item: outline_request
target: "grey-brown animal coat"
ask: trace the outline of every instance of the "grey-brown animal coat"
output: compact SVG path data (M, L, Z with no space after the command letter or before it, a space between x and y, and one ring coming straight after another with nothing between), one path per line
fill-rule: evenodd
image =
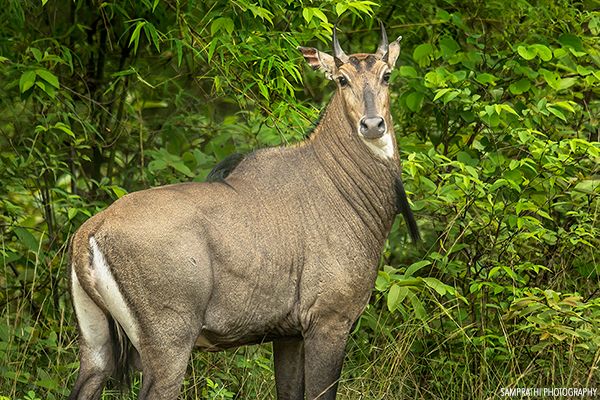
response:
M81 371L71 399L99 398L105 378L112 373L122 354L111 345L122 334L133 344L135 357L143 372L142 399L175 399L194 345L210 351L246 344L273 341L278 399L334 399L349 330L366 305L376 277L380 253L395 216L400 167L396 149L390 158L381 157L368 147L349 115L340 90L334 95L310 139L297 146L261 150L245 158L222 182L169 185L129 194L83 224L72 240L72 289L81 335ZM363 54L355 55L352 62L366 70L373 61ZM389 107L378 111L386 122L395 147Z

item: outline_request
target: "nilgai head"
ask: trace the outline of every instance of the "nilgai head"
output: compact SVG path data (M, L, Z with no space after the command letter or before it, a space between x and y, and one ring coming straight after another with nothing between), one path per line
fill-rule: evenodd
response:
M381 39L377 51L373 54L367 54L363 53L348 55L342 50L338 40L335 27L333 31L333 56L313 48L299 47L302 53L312 68L324 72L327 78L336 82L342 99L347 118L355 129L356 134L369 144L383 144L374 142L391 140L392 128L389 105L389 83L390 75L400 52L400 37L389 44L383 23L381 23Z

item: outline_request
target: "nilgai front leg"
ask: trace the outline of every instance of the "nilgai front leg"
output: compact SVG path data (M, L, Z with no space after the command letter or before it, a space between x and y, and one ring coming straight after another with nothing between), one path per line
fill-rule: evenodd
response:
M302 338L285 338L273 341L274 360L277 395L277 400L304 400L304 343Z
M330 323L327 321L318 326L313 327L305 336L305 371L306 393L308 400L335 400L337 387L345 354L345 348L351 324L347 323Z

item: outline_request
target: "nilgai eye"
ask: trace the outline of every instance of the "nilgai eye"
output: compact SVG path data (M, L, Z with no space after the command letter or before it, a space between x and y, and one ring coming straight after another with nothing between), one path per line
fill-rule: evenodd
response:
M389 72L388 72L384 74L382 78L383 82L387 84L388 82L389 84L390 74Z
M338 81L341 87L345 87L348 86L349 83L347 78L343 76L339 76L341 77L338 77Z

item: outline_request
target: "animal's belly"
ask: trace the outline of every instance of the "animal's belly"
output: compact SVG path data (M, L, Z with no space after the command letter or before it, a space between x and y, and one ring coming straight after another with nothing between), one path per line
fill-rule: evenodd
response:
M221 345L210 340L202 333L201 333L196 340L195 345L197 347L204 351L218 351L223 350L226 348Z
M195 344L195 346L204 351L214 352L246 345L267 343L280 336L275 334L257 335L250 335L237 338L228 338L220 337L213 332L210 332L203 330L197 338Z
M257 344L269 342L276 338L283 337L297 336L301 333L298 315L298 310L294 302L287 299L280 299L281 303L276 306L269 302L261 304L246 298L248 302L245 306L233 307L231 303L215 302L215 297L209 305L205 312L201 329L195 345L206 351L216 351L251 344Z

